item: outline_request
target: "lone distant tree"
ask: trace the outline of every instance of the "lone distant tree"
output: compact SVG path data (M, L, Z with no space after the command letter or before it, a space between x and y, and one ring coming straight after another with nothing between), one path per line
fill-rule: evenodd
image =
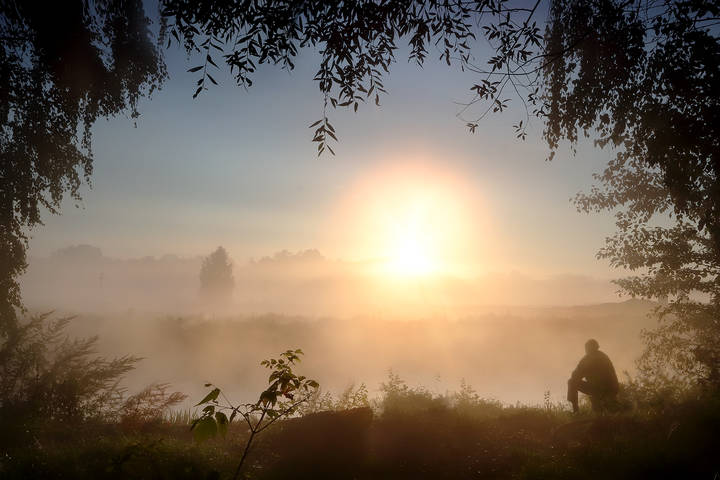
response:
M232 295L234 284L234 278L232 272L232 264L226 251L221 245L218 248L203 260L200 272L200 289L202 297L209 300L228 300Z

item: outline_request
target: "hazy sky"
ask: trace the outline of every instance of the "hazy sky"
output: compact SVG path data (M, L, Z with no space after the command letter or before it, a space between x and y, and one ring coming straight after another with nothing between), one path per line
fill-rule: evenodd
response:
M386 83L389 92L378 109L372 104L362 105L357 114L343 111L329 112L341 142L333 147L338 155L317 157L309 124L321 117L322 97L313 78L318 58L311 52L303 52L291 74L274 67L261 69L248 92L222 74L214 75L222 84L192 100L196 75L185 71L197 62L187 60L184 53L174 49L166 53L170 79L150 101L143 101L136 129L127 117L98 122L95 128L93 187L84 191L84 200L78 209L67 203L62 216L46 217L46 225L33 231L30 256L44 256L65 245L83 243L99 246L107 256L124 258L171 253L186 256L204 254L223 244L237 262L283 250L318 249L327 257L354 260L383 257L404 246L393 245L394 225L410 224L417 201L430 205L421 230L431 236L436 256L468 273L516 270L532 274L583 273L604 277L617 275L594 255L614 226L609 216L578 214L568 199L591 184L590 174L601 169L611 153L582 147L574 158L563 148L552 162L546 162L547 148L540 139L542 125L535 119L526 142L515 140L511 126L524 116L517 110L485 119L473 136L455 116L475 79L430 58L423 69L407 62L401 51Z

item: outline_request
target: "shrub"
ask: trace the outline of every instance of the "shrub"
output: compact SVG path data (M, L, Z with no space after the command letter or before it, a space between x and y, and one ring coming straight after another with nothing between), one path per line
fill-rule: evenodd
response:
M32 317L9 330L0 348L0 422L5 428L0 442L20 440L19 435L34 434L36 429L49 422L74 423L89 421L114 422L123 419L137 424L156 417L184 398L179 392L167 393L168 386L163 384L150 386L138 394L128 397L120 384L122 377L134 368L140 358L129 355L111 359L96 356L97 337L71 339L64 333L71 317L52 320L50 312Z
M322 412L335 411L342 411L363 408L371 408L371 403L366 385L362 383L357 387L353 384L349 385L337 398L331 392L324 392L318 388L313 394L308 397L307 401L298 408L297 413L301 416Z
M121 424L125 427L136 428L151 423L159 423L164 420L166 415L172 407L183 401L188 396L179 392L168 392L169 384L163 383L153 383L138 393L127 398L119 410L119 419Z
M434 396L430 391L423 387L410 387L396 374L390 371L388 375L388 381L380 384L380 389L382 393L379 409L383 415L406 414L417 414L432 411L446 410L448 407L448 403L447 399L441 396Z
M298 408L310 398L319 387L317 381L295 374L294 369L303 354L301 349L283 351L277 359L262 360L261 365L271 371L268 380L268 387L260 395L256 403L232 405L220 388L208 383L206 387L214 387L196 406L204 405L201 416L193 421L191 428L198 443L220 434L225 437L229 426L236 417L245 422L250 432L232 479L238 478L256 436L283 418L288 418L298 413ZM225 413L229 412L229 418Z
M63 420L83 420L91 418L106 418L115 414L123 402L123 392L119 385L119 379L133 368L140 359L129 355L109 360L94 355L97 337L69 340L64 331L71 318L49 320L50 313L33 317L10 332L0 351L0 417L5 419L23 417Z

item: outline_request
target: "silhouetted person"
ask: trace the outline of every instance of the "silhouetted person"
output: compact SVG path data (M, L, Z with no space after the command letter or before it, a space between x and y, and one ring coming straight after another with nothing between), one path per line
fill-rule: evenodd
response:
M581 359L568 382L567 400L573 405L573 412L578 412L578 391L590 396L593 411L601 411L614 403L619 389L617 377L612 363L605 353L599 350L599 345L596 340L590 339L585 344L586 355Z

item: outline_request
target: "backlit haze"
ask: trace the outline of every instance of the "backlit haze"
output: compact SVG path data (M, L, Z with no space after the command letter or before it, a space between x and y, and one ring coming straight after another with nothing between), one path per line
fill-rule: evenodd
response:
M95 125L92 189L86 188L79 209L68 201L61 216L45 215L45 225L32 232L29 269L23 280L23 295L30 309L77 314L76 333L101 335L102 354L146 356L131 381L168 381L192 396L206 380L229 383L228 390L255 392L257 361L287 348L304 348L307 366L326 388L337 391L351 383L366 382L372 392L390 369L407 379L441 391L466 378L480 393L507 401L540 401L545 390L558 397L588 338L596 337L621 370L631 368L641 346L637 338L648 304L595 305L620 300L609 280L620 275L594 256L614 227L611 216L578 214L569 199L591 184L591 173L602 169L610 154L581 144L576 158L562 148L551 163L536 121L526 142L515 139L511 125L525 116L519 108L485 119L473 135L455 115L473 82L472 75L455 72L430 60L423 70L405 61L401 52L386 84L390 96L381 99L382 108L364 104L357 113L329 111L340 140L333 148L338 155L317 157L309 125L322 115L322 97L312 79L316 57L305 51L294 73L262 67L249 92L234 85L230 77L193 100L194 78L181 51L168 53L169 81L150 101L143 102L137 126L125 117ZM227 250L234 264L235 288L232 299L221 305L204 304L198 297L200 260L221 245Z
M314 55L303 52L296 71L289 73L269 67L262 68L252 88L246 92L228 78L193 101L194 76L184 70L193 63L175 50L169 52L170 78L161 92L142 104L136 129L126 117L98 123L95 127L93 189L85 189L84 200L78 210L69 201L61 216L46 216L46 226L33 233L31 255L46 256L59 248L80 243L95 245L113 259L174 254L185 257L205 254L222 244L237 262L268 255L280 250L317 249L329 258L356 261L388 256L393 249L387 222L399 221L397 228L411 228L416 220L437 235L439 255L454 257L452 264L462 264L466 273L519 271L532 274L580 273L609 278L615 274L593 256L613 226L609 218L577 214L568 199L591 184L590 174L601 169L610 154L583 147L574 159L562 148L553 162L545 162L548 150L539 137L541 125L533 122L527 142L515 139L510 126L525 115L519 108L488 118L473 136L455 116L474 78L430 61L423 70L400 59L386 82L390 94L382 99L382 108L364 104L357 113L331 110L330 117L340 137L335 156L317 157L309 125L322 114L322 97L312 79ZM466 237L446 242L456 232Z

